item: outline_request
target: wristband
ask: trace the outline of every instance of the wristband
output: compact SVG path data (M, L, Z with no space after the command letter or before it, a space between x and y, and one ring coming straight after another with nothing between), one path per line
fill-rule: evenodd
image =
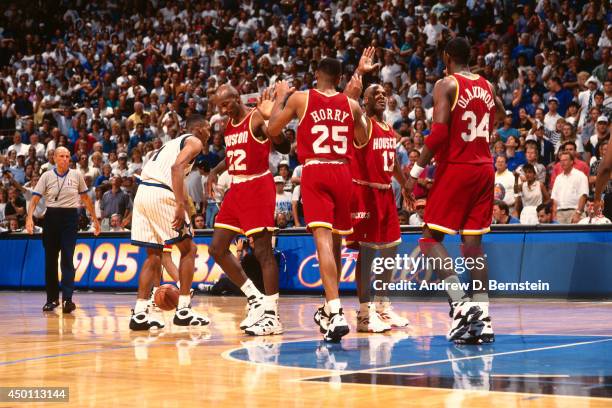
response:
M424 168L420 166L416 163L415 162L410 172L410 176L416 179L417 179L424 170Z

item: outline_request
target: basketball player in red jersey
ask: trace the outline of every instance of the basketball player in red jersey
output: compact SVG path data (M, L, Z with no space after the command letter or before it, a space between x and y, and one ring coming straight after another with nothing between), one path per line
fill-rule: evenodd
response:
M263 117L257 108L249 109L242 103L238 91L230 85L221 85L216 93L215 100L221 114L229 117L224 133L226 152L225 160L212 170L208 181L209 185L213 183L217 175L227 170L232 177L232 185L225 196L215 220L213 237L209 250L210 254L228 276L247 295L248 305L247 317L239 325L249 335L270 335L283 333L278 314L278 267L273 254L272 241L272 234L275 229L274 215L276 195L275 185L268 164L271 144L266 134L266 127ZM262 294L246 275L238 260L229 250L231 244L237 234L252 236L254 241L254 254L261 265L266 295Z
M353 181L353 193L351 213L354 232L347 239L350 247L359 250L356 272L356 281L360 307L357 317L358 322L357 330L361 332L373 332L378 333L390 330L393 327L406 327L410 322L393 311L388 298L383 291L375 297L375 303L370 303L370 274L374 257L379 249L381 258L394 258L397 252L397 247L401 242L401 234L394 193L391 187L391 179L393 175L403 187L407 182L395 157L397 137L392 127L383 121L383 115L387 101L383 87L374 83L367 88L364 94L364 102L367 119L368 142L361 146L355 145L355 156L351 163L351 170ZM361 75L376 68L371 63L375 48L370 47L365 50L355 74L345 90L346 94L354 99L358 98L362 90ZM392 269L383 271L382 281L388 283L391 279Z
M338 290L338 286L341 270L341 254L342 236L352 233L350 213L351 189L352 182L349 163L352 154L354 139L359 146L367 141L364 116L358 102L336 91L342 72L341 61L325 57L319 63L316 73L317 88L295 93L284 80L276 84L274 105L269 113L268 134L276 144L283 141L282 130L293 118L300 118L297 133L297 151L300 162L304 163L301 184L305 220L314 237L326 299L326 304L315 312L315 318L326 341L337 342L350 331L342 310Z
M504 114L503 102L495 95L494 87L484 78L469 72L470 45L465 39L458 37L449 41L443 54L448 76L437 82L433 90L434 108L431 134L426 138L422 154L410 173L411 179L416 179L434 155L437 164L435 181L429 195L424 217L425 224L423 234L419 242L422 251L427 257L449 259L448 253L442 244L445 234L462 234L462 253L466 265L473 265L471 272L473 294L471 299L457 286L459 279L452 267L438 271L440 278L446 283L451 305L452 324L447 339L461 343L478 343L495 341L488 309L488 272L481 242L482 235L489 231L492 218L494 176L489 141L496 119L503 120ZM451 262L440 262L447 267Z

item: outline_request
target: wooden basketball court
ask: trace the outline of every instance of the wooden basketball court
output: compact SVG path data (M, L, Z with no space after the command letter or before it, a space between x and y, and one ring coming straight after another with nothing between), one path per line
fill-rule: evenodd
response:
M355 334L356 298L345 298L344 307L353 331L338 345L324 344L311 318L321 298L313 297L283 297L279 306L286 333L281 336L255 338L244 335L237 327L243 316L245 301L241 298L195 296L194 308L208 314L213 323L206 329L177 328L171 325L172 312L165 316L169 326L159 332L133 333L128 330L128 322L135 295L103 293L81 293L74 296L79 309L72 315L64 316L59 312L43 314L44 293L2 292L0 296L0 384L4 387L69 387L69 402L51 405L83 407L153 407L230 406L264 407L279 406L388 407L392 406L501 407L608 407L612 405L612 303L551 301L493 300L491 309L497 342L486 346L456 346L443 339L449 323L447 304L442 300L414 300L396 304L396 309L411 320L413 327L380 335ZM0 406L49 406L45 403L2 402Z

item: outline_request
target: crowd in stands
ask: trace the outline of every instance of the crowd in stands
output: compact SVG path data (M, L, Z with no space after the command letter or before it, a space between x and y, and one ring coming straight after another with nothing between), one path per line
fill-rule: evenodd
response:
M315 69L322 56L341 58L345 70L339 88L346 86L365 47L375 46L380 69L364 78L365 85L375 82L383 84L388 100L384 118L398 134L397 157L406 175L418 158L431 128L434 83L445 75L441 54L449 38L465 35L472 45L471 71L489 79L506 106L506 119L489 133L496 175L493 223L600 223L606 218L587 214L599 161L609 145L612 114L612 16L609 1L563 0L469 1L279 1L101 0L93 2L78 0L0 2L0 220L3 230L21 230L32 190L42 172L52 170L54 149L65 145L72 154L72 167L83 173L104 231L121 231L129 227L139 171L163 143L181 134L187 116L201 112L212 122L212 137L186 181L193 206L195 228L210 227L232 179L224 173L209 192L206 180L211 169L224 159L223 129L226 119L218 113L211 98L220 84L230 83L245 95L256 94L283 78L299 90L313 87ZM277 190L277 223L280 228L303 226L300 193L301 168L295 154L296 122L284 131L294 148L287 155L272 151L269 159ZM420 225L435 175L435 163L431 164L408 194L393 183L402 224ZM604 214L612 219L612 183L608 183ZM45 214L43 199L33 215L39 222ZM90 228L84 216L82 230Z

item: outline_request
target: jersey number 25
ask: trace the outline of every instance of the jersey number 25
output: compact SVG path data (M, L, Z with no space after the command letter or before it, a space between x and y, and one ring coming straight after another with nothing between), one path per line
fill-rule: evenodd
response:
M331 127L331 136L333 142L339 142L341 145L331 144L329 142L329 128L324 125L317 125L312 127L312 134L314 135L319 134L320 136L313 142L313 152L316 154L326 154L331 153L331 149L333 148L334 152L340 155L346 154L347 150L347 139L346 132L348 132L348 126L335 126Z
M477 118L475 113L471 111L465 111L461 119L468 122L468 133L462 132L461 136L464 141L469 142L474 140L479 137L483 137L488 143L489 139L489 113L486 113L479 124L477 124Z

